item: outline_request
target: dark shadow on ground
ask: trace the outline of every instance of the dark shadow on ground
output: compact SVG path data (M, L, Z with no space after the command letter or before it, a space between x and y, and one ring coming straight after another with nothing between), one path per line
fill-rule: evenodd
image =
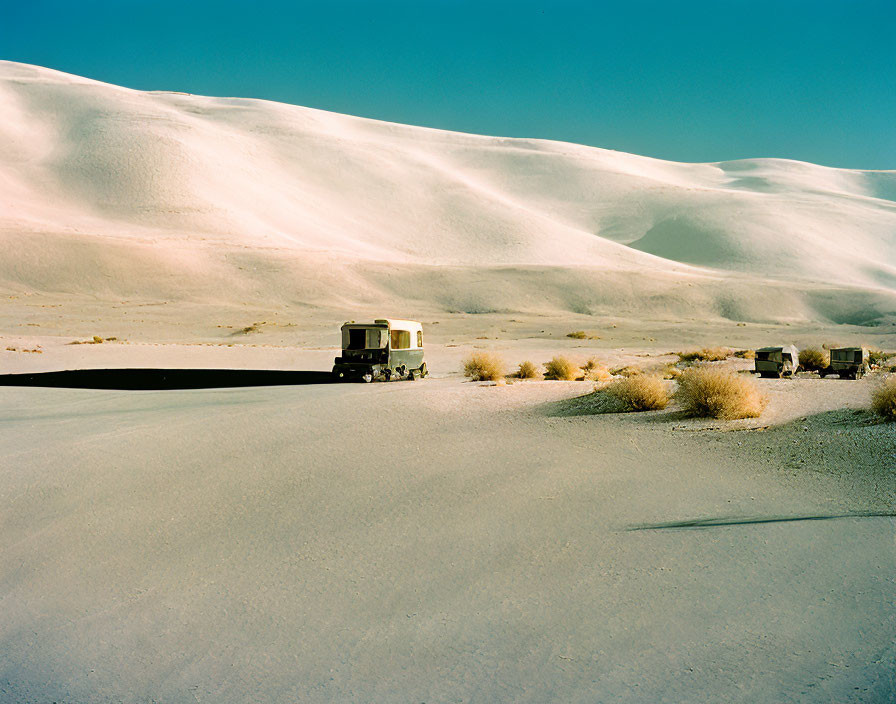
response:
M335 382L331 372L310 371L262 370L216 369L166 369L132 368L128 369L95 369L0 375L0 386L16 386L62 388L125 390L162 390L249 387L262 386L322 384Z
M785 516L757 517L728 517L706 518L662 523L631 526L627 530L632 531L681 529L698 529L725 526L778 523L785 522L814 521L853 518L886 517L891 518L896 517L896 512L857 512L852 513L829 515Z

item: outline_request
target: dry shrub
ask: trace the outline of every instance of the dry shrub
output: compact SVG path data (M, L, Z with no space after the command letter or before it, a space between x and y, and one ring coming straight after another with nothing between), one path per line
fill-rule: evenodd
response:
M799 364L807 371L818 371L824 369L828 366L828 356L823 350L816 347L807 347L799 351Z
M868 352L868 358L869 364L874 364L882 366L892 357L896 356L896 352L880 350L881 349L870 349Z
M872 410L883 418L888 421L896 421L896 376L889 376L877 387L872 396Z
M542 375L535 364L527 360L520 363L516 376L521 379L538 379L542 378Z
M644 374L644 371L641 367L633 365L628 365L612 370L611 374L615 376L631 377Z
M701 361L705 362L716 361L722 361L728 358L731 353L731 349L724 347L712 347L689 352L678 353L680 360L684 362L690 362Z
M734 352L734 356L738 358L746 359L750 360L755 359L756 355L755 350L749 349L739 350Z
M471 378L473 381L492 380L498 380L504 377L506 368L504 360L497 355L484 352L475 352L464 363L464 375Z
M545 368L545 379L562 380L569 381L576 380L579 375L580 368L570 360L562 356L556 356L548 362L544 364Z
M598 362L596 358L590 358L582 367L583 379L587 381L604 381L609 380L612 376L608 369Z
M602 390L613 397L625 411L644 411L664 409L668 405L670 398L670 391L666 382L657 375L647 375L643 373L616 380Z
M567 334L566 336L570 338L577 339L587 339L588 335L585 331L575 331Z
M663 370L662 374L663 378L668 380L677 378L681 375L681 371L678 367L673 364L667 364Z
M760 415L767 402L752 379L737 374L728 370L712 367L696 367L683 371L679 378L676 397L685 412L692 416L707 417L729 420L756 417Z

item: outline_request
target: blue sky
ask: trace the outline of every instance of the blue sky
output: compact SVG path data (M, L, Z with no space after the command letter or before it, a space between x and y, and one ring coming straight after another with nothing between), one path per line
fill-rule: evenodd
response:
M494 135L558 139L681 161L706 161L773 156L855 168L896 169L896 3L892 0L737 0L645 2L469 2L458 0L308 2L171 0L0 0L0 58L37 64L133 88L178 90L202 94L258 97L399 122Z

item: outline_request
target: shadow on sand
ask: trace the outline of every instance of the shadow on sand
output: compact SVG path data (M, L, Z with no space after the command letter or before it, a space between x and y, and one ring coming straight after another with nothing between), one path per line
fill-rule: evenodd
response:
M681 521L631 526L626 530L633 531L683 529L698 529L715 527L773 523L828 520L852 518L887 517L896 517L896 512L857 512L853 513L826 515L782 516L756 517L725 517L694 519Z
M301 385L334 383L334 378L330 372L312 371L212 369L166 369L133 368L129 369L95 369L0 375L0 386L13 386L123 390L164 390L247 387L285 385Z

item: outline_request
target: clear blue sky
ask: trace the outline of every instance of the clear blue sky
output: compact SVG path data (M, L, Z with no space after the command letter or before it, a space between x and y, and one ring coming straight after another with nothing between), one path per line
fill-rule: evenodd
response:
M311 2L171 0L0 0L0 58L32 63L135 88L263 98L411 124L487 134L558 139L681 161L704 161L774 156L854 168L896 169L896 0L742 0L622 2L386 0Z

